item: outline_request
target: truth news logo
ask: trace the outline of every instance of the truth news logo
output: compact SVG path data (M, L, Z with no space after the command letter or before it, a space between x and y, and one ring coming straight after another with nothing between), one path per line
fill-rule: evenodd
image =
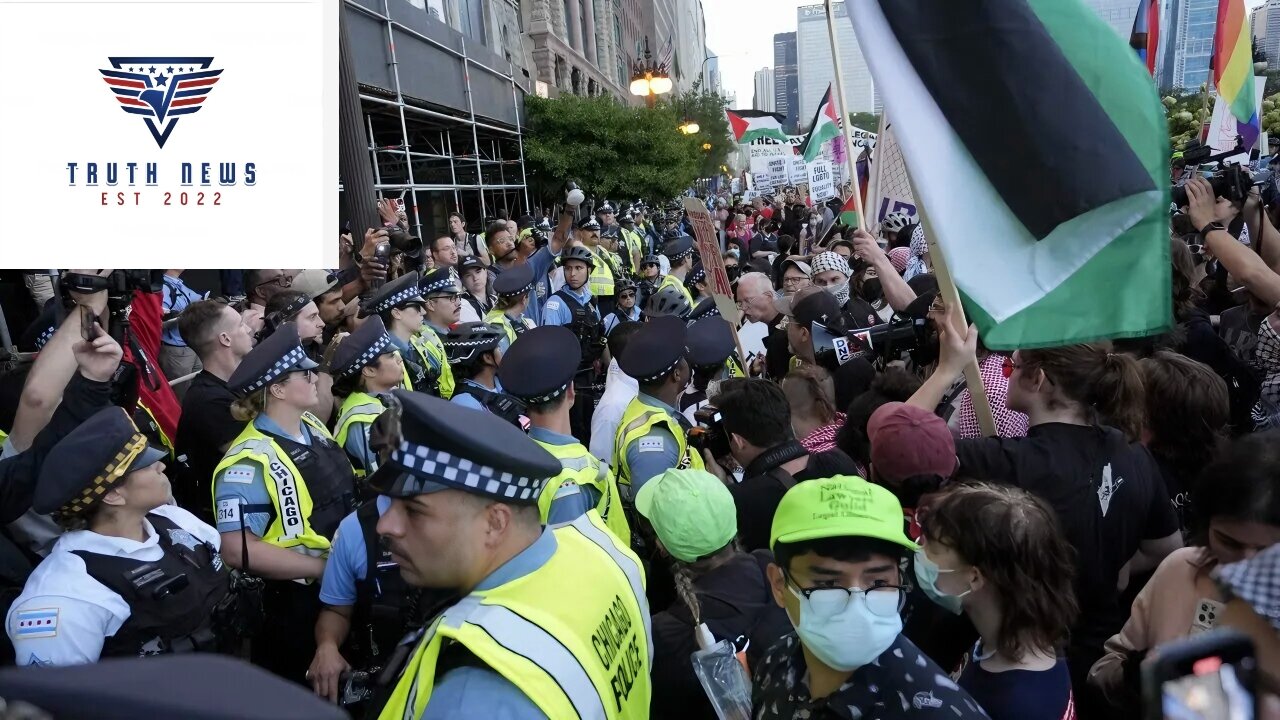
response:
M113 69L100 69L104 80L109 85L121 107L127 113L141 116L161 149L181 117L198 112L212 87L219 79L222 69L209 69L214 58L208 57L108 57Z

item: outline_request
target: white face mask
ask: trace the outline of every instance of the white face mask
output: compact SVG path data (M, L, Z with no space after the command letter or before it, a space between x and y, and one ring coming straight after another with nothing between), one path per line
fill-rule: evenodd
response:
M928 558L923 550L918 550L915 555L914 572L919 583L927 596L937 604L955 614L960 614L962 609L962 598L972 593L972 587L957 595L948 594L938 588L936 584L939 574L957 572L953 570L942 570L938 565Z
M843 591L838 589L821 589L807 597L787 583L787 589L800 600L800 622L792 621L803 644L823 663L834 670L848 672L868 664L888 650L902 630L902 621L899 610L900 593L886 591L866 593L854 592L842 609L838 606L844 601Z

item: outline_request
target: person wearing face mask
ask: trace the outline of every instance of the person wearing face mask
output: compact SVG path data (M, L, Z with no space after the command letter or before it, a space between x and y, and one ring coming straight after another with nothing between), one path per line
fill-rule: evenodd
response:
M901 569L907 557L919 548L902 533L902 509L890 491L854 476L837 476L795 484L782 498L772 522L769 541L775 560L767 570L775 601L783 607L796 630L773 645L754 671L752 706L753 720L800 720L804 718L863 718L870 720L931 717L973 720L988 718L976 700L948 679L946 673L902 634L901 612L907 594Z
M385 284L376 294L360 303L359 318L379 317L393 345L399 352L403 365L402 388L434 393L439 393L439 374L428 360L434 355L428 346L428 338L418 333L423 324L423 307L425 303L419 291L420 276L417 271L413 271Z
M1280 432L1269 431L1242 437L1226 447L1201 473L1190 503L1190 545L1169 555L1137 596L1125 627L1105 643L1106 654L1089 670L1089 682L1100 689L1111 704L1120 709L1135 708L1140 702L1139 662L1148 651L1166 642L1221 627L1227 598L1212 578L1223 566L1249 559L1280 542Z
M878 324L879 319L874 308L860 296L861 287L855 287L850 280L851 272L847 258L835 252L828 251L817 254L812 260L812 283L824 289L835 297L848 323L848 329L868 328Z
M923 518L921 545L914 558L915 577L926 594L950 612L966 614L981 635L969 654L957 683L996 720L1062 720L1076 717L1067 662L1057 652L1078 610L1071 588L1074 556L1049 506L1028 492L1006 486L979 484L958 487L939 495Z

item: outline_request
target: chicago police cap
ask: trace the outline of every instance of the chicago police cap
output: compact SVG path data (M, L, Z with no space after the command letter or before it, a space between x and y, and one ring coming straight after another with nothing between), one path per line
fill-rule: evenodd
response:
M497 375L504 391L529 403L547 402L566 392L576 373L581 360L581 348L577 337L567 327L551 325L533 328L519 335L504 356Z

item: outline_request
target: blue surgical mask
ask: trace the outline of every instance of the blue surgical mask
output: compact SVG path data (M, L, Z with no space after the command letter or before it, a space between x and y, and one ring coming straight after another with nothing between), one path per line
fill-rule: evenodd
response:
M804 646L826 665L835 670L849 672L872 662L890 647L902 630L902 620L898 610L899 594L887 592L873 593L870 601L867 593L854 592L842 609L828 610L824 597L817 603L796 590L788 582L787 587L799 600L800 610L799 622L792 621Z
M973 592L971 587L958 595L947 594L939 589L936 584L939 574L957 572L953 570L941 570L938 565L928 558L923 550L918 550L915 555L914 570L917 580L927 596L937 604L955 614L960 614L962 609L962 598Z

